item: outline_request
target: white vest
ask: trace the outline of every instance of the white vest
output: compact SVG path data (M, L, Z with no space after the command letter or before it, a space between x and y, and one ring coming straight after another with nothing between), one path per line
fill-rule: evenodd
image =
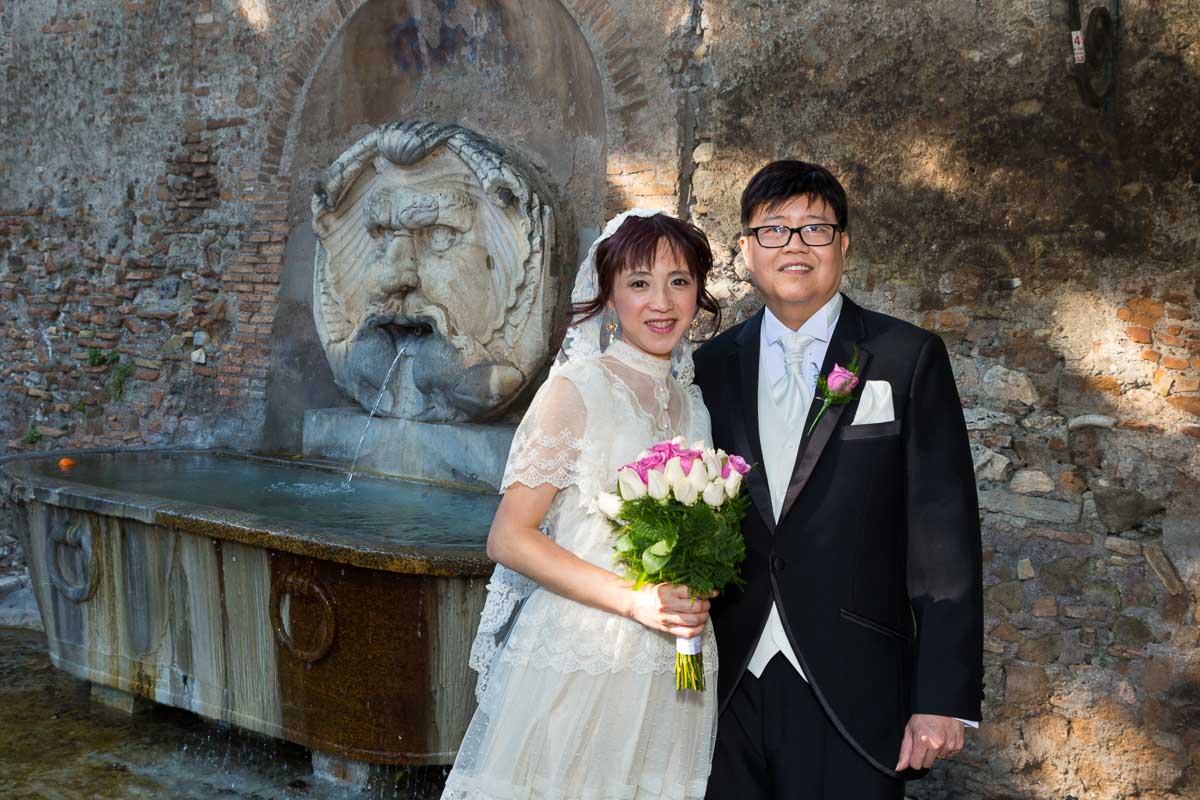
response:
M761 353L757 393L759 434L763 455L763 468L769 487L774 518L777 523L801 442L803 431L803 423L783 437L778 433L786 428L782 416L772 397L768 371L763 367ZM767 621L747 668L757 679L775 654L782 653L803 678L804 674L789 643L776 606L773 601Z

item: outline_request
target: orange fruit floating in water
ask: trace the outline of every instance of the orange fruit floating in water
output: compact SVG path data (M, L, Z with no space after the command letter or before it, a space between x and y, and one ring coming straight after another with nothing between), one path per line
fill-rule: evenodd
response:
M75 460L71 458L67 457L62 457L57 463L59 468L63 470L68 470L75 466L76 464Z

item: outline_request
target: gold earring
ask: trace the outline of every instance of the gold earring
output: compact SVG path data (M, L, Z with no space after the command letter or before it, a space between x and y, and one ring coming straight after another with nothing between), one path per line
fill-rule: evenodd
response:
M619 323L616 321L612 321L610 320L605 326L606 331L611 335L616 333L619 327Z

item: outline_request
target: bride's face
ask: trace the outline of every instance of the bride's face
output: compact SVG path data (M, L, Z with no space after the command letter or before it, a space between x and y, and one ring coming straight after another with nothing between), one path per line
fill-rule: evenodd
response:
M669 358L672 350L686 332L697 311L697 285L686 263L665 240L660 240L652 264L620 272L615 278L610 303L620 320L622 340L652 356Z

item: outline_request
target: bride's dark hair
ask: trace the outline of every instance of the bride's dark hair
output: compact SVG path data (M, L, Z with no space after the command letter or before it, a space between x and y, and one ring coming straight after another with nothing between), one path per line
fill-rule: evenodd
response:
M711 334L720 328L721 312L719 304L706 288L707 276L713 265L712 253L706 236L697 226L663 214L656 214L648 217L629 216L613 235L599 244L595 256L598 290L597 297L587 302L574 304L572 308L573 323L578 323L596 316L603 311L611 298L616 277L623 272L653 264L660 242L665 240L674 252L685 262L697 288L697 306L712 315Z

